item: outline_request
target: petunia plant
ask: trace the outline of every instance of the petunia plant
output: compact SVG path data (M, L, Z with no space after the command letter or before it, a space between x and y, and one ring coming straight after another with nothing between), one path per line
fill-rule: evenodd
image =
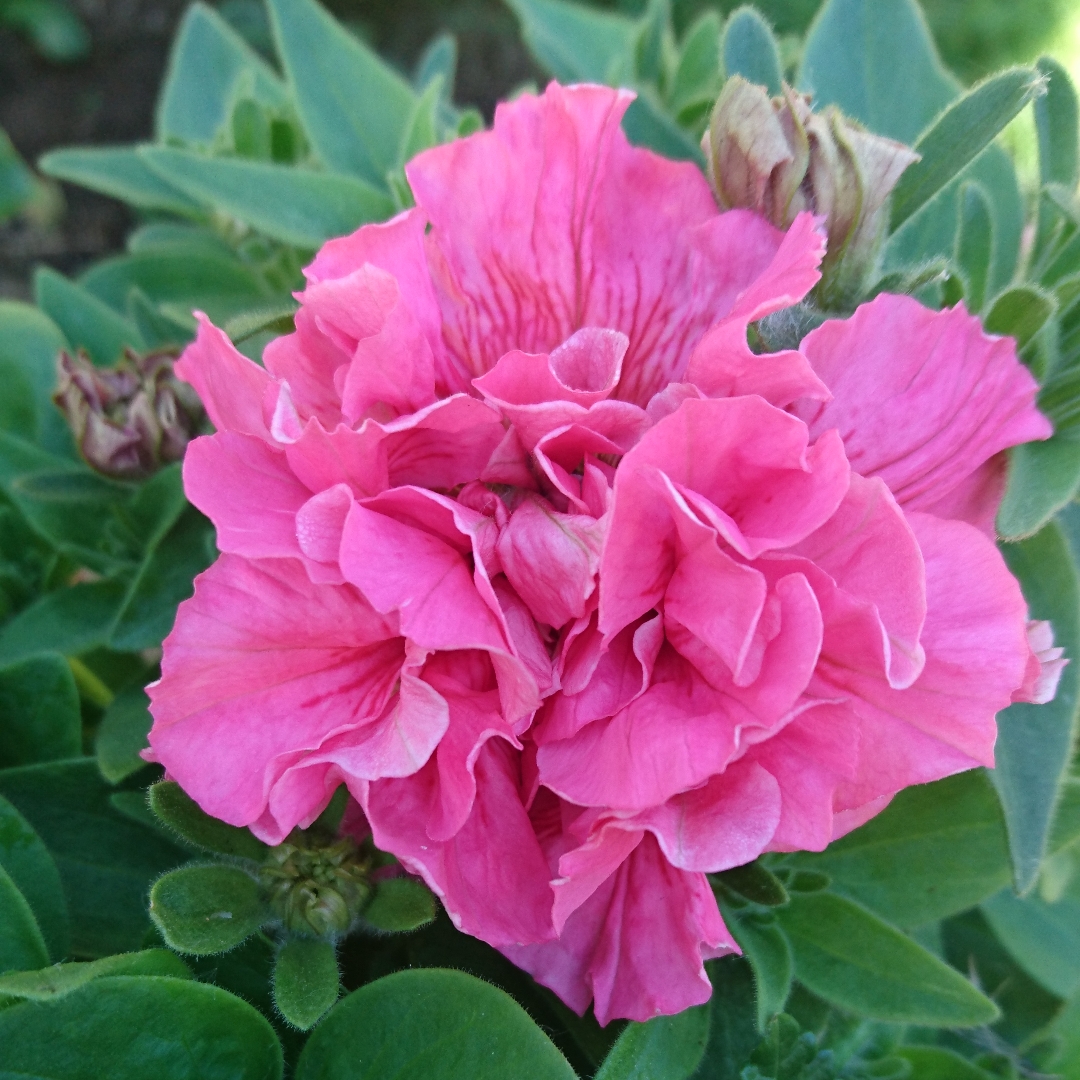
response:
M71 279L40 269L32 305L0 303L0 957L0 1073L67 1077L226 1076L787 1080L1080 1075L1080 779L1073 776L1079 647L1080 209L1080 116L1069 76L1048 57L963 90L941 66L913 0L826 0L796 56L752 8L703 16L679 38L661 1L636 18L555 0L510 0L525 42L553 80L498 105L492 126L453 102L454 40L436 38L409 80L310 0L268 0L276 62L266 61L211 8L195 3L179 28L149 145L52 151L40 170L128 202L140 216L126 250ZM1040 186L1024 193L997 135L1025 108L1035 112Z

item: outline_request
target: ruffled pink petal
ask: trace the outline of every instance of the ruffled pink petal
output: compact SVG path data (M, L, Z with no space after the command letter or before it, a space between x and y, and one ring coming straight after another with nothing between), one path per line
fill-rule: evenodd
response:
M864 476L881 476L905 508L925 511L940 503L996 454L1010 446L1051 436L1052 427L1035 406L1037 383L1016 357L1014 340L985 335L978 319L967 314L962 304L940 312L928 310L910 297L884 294L859 308L849 319L828 322L804 338L801 349L833 394L831 402L798 407L814 433L838 427L853 468Z
M215 427L220 431L229 431L257 436L266 440L270 437L264 404L274 392L270 378L265 370L238 352L224 332L213 325L203 313L197 311L198 327L196 339L185 350L174 369L176 374L194 387Z
M597 86L561 87L552 83L541 97L526 95L498 107L493 131L427 151L410 162L406 171L417 201L430 218L429 259L442 307L448 348L475 377L484 373L511 349L546 354L583 326L621 331L630 341L617 394L642 406L667 382L682 375L694 344L771 263L784 237L756 215L740 212L719 216L703 175L691 164L673 162L629 145L619 123L633 95ZM483 199L460 199L460 191L483 191Z
M595 1015L601 1026L620 1016L642 1022L658 1015L669 1015L708 1000L712 987L704 970L703 959L740 950L723 923L705 875L672 868L651 836L647 834L614 874L568 919L558 941L529 947L505 948L501 951L581 1013L592 998Z
M424 827L429 778L419 775L414 779L377 781L356 793L363 803L378 847L393 852L407 868L421 875L441 899L456 927L499 947L547 941L554 936L550 913L552 901L548 868L519 795L517 755L501 738L485 741L472 766L477 793L470 814L461 829L449 840L433 841Z
M767 550L787 547L805 538L831 518L849 487L849 470L839 439L829 432L810 447L803 423L756 397L687 401L653 427L623 460L617 473L610 531L601 562L600 627L608 635L647 611L659 601L675 568L677 534L684 522L710 529L745 558L753 558Z
M213 436L196 439L187 447L183 467L184 490L190 500L215 523L219 551L256 558L299 557L301 552L297 542L296 514L312 494L293 474L283 453L260 438L222 430Z
M846 661L832 664L826 651L820 670L826 682L851 694L851 705L863 721L860 743L860 774L874 772L882 779L862 786L849 804L855 806L913 783L926 782L977 764L992 766L996 733L995 714L1011 702L1013 692L1023 683L1029 655L1026 605L1019 587L993 544L973 526L924 514L907 515L925 558L927 613L921 640L927 659L920 677L907 690L894 689L883 679Z
M403 644L392 624L377 614L352 586L312 585L299 561L286 559L253 561L226 554L197 579L194 598L182 603L174 629L165 641L161 680L150 688L154 725L149 738L154 755L208 813L239 826L259 821L275 783L306 754L318 751L332 736L377 723L384 717L405 659ZM426 713L415 718L417 726L396 715L391 718L399 738L430 753L444 729ZM279 821L275 833L287 834L297 821Z
M531 498L521 503L512 513L506 527L500 531L497 550L502 567L510 583L538 621L553 627L559 627L585 614L587 602L594 590L604 532L602 523L582 515L559 514L544 501Z

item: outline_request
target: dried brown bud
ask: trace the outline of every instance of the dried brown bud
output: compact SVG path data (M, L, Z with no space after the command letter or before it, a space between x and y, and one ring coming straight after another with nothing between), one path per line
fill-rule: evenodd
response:
M58 358L59 386L52 399L64 413L83 457L93 469L110 476L126 479L144 478L166 464L181 459L188 443L203 422L204 411L193 389L173 375L174 355L158 351L141 357L129 349L115 368L97 368L81 350L75 357L63 351Z
M756 210L778 227L786 230L799 212L807 210L824 217L828 239L819 294L825 306L857 299L874 265L887 228L887 201L902 172L920 156L904 144L871 133L830 105L818 114L812 111L809 98L784 85L782 97L770 98L765 89L735 75L726 82L714 108L709 129L703 141L710 177L721 208L743 207Z

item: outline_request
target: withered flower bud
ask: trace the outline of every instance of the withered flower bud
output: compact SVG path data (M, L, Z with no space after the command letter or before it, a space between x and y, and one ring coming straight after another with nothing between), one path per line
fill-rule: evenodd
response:
M174 356L167 352L154 352L141 356L127 348L121 361L113 368L96 367L82 351L74 356L62 351L58 360L59 385L52 399L65 414L80 452L90 466L105 475L123 479L138 479L148 476L164 465L182 458L188 442L196 434L204 418L204 410L193 389L173 374Z
M874 267L888 226L887 201L902 172L920 156L904 144L871 133L830 105L817 114L811 110L809 98L784 85L782 97L770 98L765 89L735 75L726 82L717 101L703 142L710 178L722 210L740 207L756 210L777 227L785 230L799 213L807 210L824 217L828 241L817 295L825 307L857 301Z

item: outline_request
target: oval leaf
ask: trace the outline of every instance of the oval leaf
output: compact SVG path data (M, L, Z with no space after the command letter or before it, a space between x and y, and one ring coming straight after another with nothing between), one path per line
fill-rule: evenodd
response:
M780 95L783 78L778 46L768 25L754 8L748 6L739 8L730 17L725 28L722 47L724 69L727 76L740 75L752 83L763 85L771 96Z
M685 1080L692 1075L702 1061L708 1041L710 1024L710 1007L708 1003L685 1010L675 1016L661 1016L644 1023L630 1022L615 1043L594 1080Z
M204 850L261 862L269 849L246 828L234 827L207 814L191 799L175 781L162 781L151 786L148 792L149 806L159 820L185 840Z
M97 961L59 964L36 971L11 972L0 977L0 995L35 1001L51 1001L73 992L96 978L118 975L164 976L183 979L191 978L191 972L175 953L162 949L150 949L138 952L114 955Z
M181 979L139 976L116 976L97 979L78 991L51 1002L28 1001L0 1012L0 1070L74 1080L146 1080L279 1080L283 1071L282 1051L272 1027L251 1005L217 987Z
M304 1031L312 1028L337 1000L340 986L336 956L334 946L325 940L297 938L286 943L276 958L273 974L273 992L275 1006L288 1023Z
M362 987L338 1003L308 1040L297 1065L296 1080L380 1080L391 1075L402 1080L499 1080L527 1076L532 1080L576 1080L567 1061L519 1005L501 990L461 972L433 969L400 971Z
M887 1021L946 1027L964 1027L990 1023L1000 1015L996 1006L960 974L894 928L851 901L827 892L796 897L788 907L777 910L777 917L792 946L798 979L817 995L834 1004L860 1015Z
M31 970L42 967L48 963L48 950L28 902L5 871L0 868L0 972Z
M364 920L373 927L384 932L404 932L413 930L432 921L435 916L435 902L431 892L417 879L406 877L397 877L380 882L373 898L363 913Z
M758 1027L763 1030L770 1020L783 1010L791 990L794 973L793 959L786 937L775 923L764 923L751 916L740 919L731 918L726 921L754 972L756 994Z
M184 867L166 874L155 883L150 893L150 914L168 944L179 951L196 955L206 955L228 951L249 937L268 917L262 901L259 885L252 877L235 867L214 865L198 867Z
M3 738L0 742L0 768L79 756L82 748L82 721L78 691L70 667L62 656L53 654L28 659L0 669L0 713L4 727Z

